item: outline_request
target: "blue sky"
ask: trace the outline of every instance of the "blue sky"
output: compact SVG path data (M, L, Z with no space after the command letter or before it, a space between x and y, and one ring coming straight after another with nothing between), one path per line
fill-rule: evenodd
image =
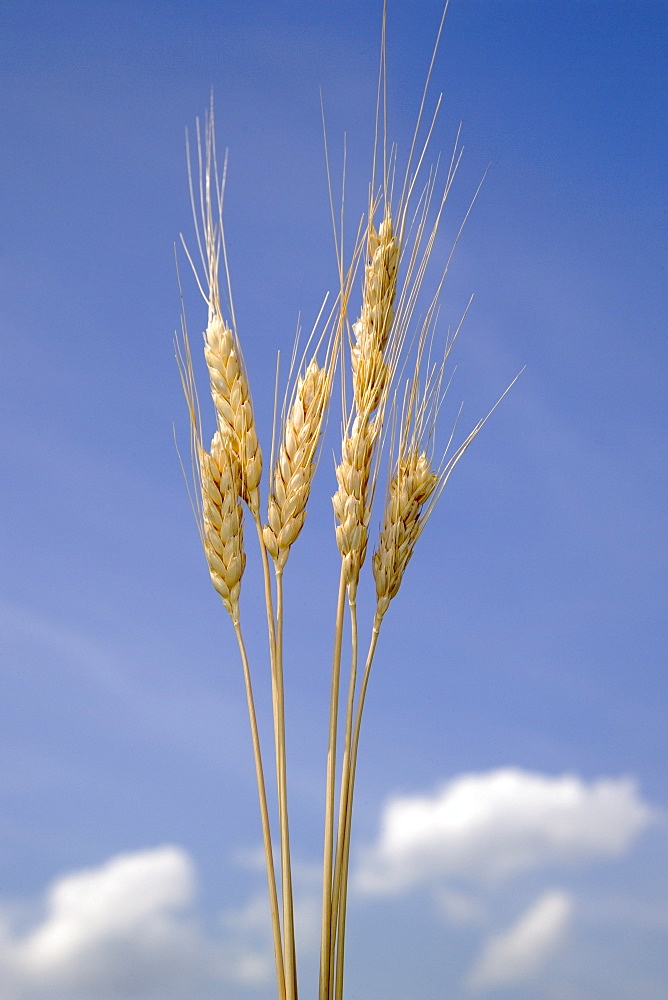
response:
M250 741L233 632L209 582L174 447L173 428L186 448L186 415L171 345L181 312L172 249L182 233L192 241L184 136L215 92L218 142L229 151L226 228L236 312L265 452L269 453L276 351L290 352L298 317L310 329L325 292L337 288L320 117L321 88L336 175L347 133L347 211L354 220L367 202L380 31L380 2L7 2L0 13L0 295L3 539L0 572L0 993L12 1000L264 1000L272 995ZM476 296L452 358L457 366L443 427L464 400L463 431L484 414L523 365L526 371L458 468L436 509L382 630L361 751L349 924L349 996L369 999L660 1000L668 988L668 904L665 447L666 277L665 6L613 0L452 0L430 95L445 94L431 153L449 155L460 119L465 150L435 253L444 260L481 175L492 164L454 259L443 297L443 325L456 323L471 293ZM305 529L286 570L289 759L304 997L313 994L330 650L338 566L330 502L338 420L330 424ZM390 0L388 35L390 135L405 156L440 15L440 0ZM252 659L262 676L265 644L257 562L251 549L241 604ZM187 314L194 342L207 317L181 254ZM268 691L258 682L260 717L268 721ZM370 612L366 582L360 610Z

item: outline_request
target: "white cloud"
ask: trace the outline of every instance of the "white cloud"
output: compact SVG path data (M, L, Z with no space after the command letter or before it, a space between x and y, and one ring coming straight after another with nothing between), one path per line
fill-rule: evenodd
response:
M100 942L121 939L138 934L155 938L168 931L170 915L190 902L193 895L193 873L188 857L176 847L165 848L116 857L99 868L68 875L54 884L47 896L48 915L46 921L23 942L19 950L22 959L36 970L53 970L96 948Z
M275 972L269 908L265 890L251 896L242 906L221 912L219 932L209 935L194 918L196 872L190 856L178 846L163 847L119 855L95 868L69 873L56 880L45 893L41 920L26 930L17 931L9 909L0 909L0 1000L124 1000L181 1000L192 997L204 1000L226 994L235 986L242 990L272 987ZM320 926L320 900L309 890L295 895L295 914L300 952L317 952ZM295 865L298 881L313 882L313 872Z
M544 894L506 931L492 936L485 945L467 980L469 990L476 992L523 983L535 977L563 944L574 908L573 899L567 892L551 891Z
M267 900L253 899L243 909L223 914L224 938L208 937L191 916L196 884L194 865L186 852L174 845L114 857L99 867L64 875L46 892L43 921L22 934L13 931L10 919L0 920L0 995L3 1000L122 1000L183 1000L184 996L212 997L220 994L222 985L234 983L250 986L272 982L273 965Z
M632 779L602 779L589 783L573 775L555 777L509 768L477 774L466 774L453 779L433 795L394 797L384 807L378 841L362 855L355 882L360 891L378 894L396 892L441 875L489 881L525 871L558 864L567 865L621 855L652 819L652 811L640 797Z
M168 980L192 963L197 946L192 927L178 914L193 901L194 875L189 857L177 847L167 847L115 857L100 867L66 875L55 882L46 894L44 920L21 937L6 930L0 949L1 984L7 997L18 998L40 995L77 997L92 993L99 997L131 995L134 984L152 984L157 969Z

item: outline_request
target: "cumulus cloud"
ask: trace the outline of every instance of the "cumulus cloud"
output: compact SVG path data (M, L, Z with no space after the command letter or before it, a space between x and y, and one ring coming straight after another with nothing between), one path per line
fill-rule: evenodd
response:
M251 900L247 907L223 914L224 940L207 935L191 916L196 884L194 865L186 852L174 845L114 857L99 867L66 875L57 880L46 893L43 920L23 934L12 932L11 921L5 919L0 930L0 996L5 1000L82 1000L183 1000L183 996L219 996L222 984L237 983L250 986L269 982L273 974L267 901Z
M56 995L78 996L92 991L98 996L130 994L133 983L151 983L153 969L165 960L166 977L173 976L178 970L191 964L196 945L192 929L179 914L193 900L194 876L190 858L179 848L167 846L159 849L118 856L99 867L66 875L55 882L46 894L44 920L36 927L22 936L5 935L0 951L5 993L11 998L38 995L45 986Z
M396 892L439 876L465 878L484 882L551 865L569 865L621 855L652 819L652 813L631 779L602 779L588 783L573 774L556 777L509 768L459 776L432 795L394 796L384 807L378 841L362 855L355 882L361 892L381 894Z
M485 945L467 980L467 987L472 993L521 984L537 976L564 942L574 908L573 900L569 893L558 891L551 891L544 894L506 931L491 936Z

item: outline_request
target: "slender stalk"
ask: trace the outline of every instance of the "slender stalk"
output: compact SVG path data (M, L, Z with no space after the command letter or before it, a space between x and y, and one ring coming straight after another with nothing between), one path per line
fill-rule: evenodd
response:
M334 961L338 937L341 927L340 911L341 883L347 812L347 806L349 798L351 749L357 676L358 648L358 625L356 600L349 596L349 604L351 627L351 667L346 714L346 719L341 777L336 854L333 883L333 892L331 908L332 914L332 925L330 933L330 976L334 982Z
M277 699L275 669L276 647L276 631L274 617L273 598L271 584L271 577L267 552L263 537L263 528L259 514L255 514L253 517L257 532L262 561L264 589L270 652L271 675L272 689L272 703L274 716L274 731L277 732L277 718L276 713Z
M276 590L275 670L276 680L278 726L276 732L278 793L281 857L284 949L284 956L287 1000L297 1000L297 983L292 884L288 813L284 691L283 670L283 571L275 568Z
M278 898L272 849L271 836L260 744L248 659L239 622L237 618L233 623L242 660L255 764L263 837L270 903L277 986L279 1000L286 1000L285 981Z
M383 617L375 614L372 635L360 689L350 754L349 786L346 804L345 829L341 863L336 964L336 983L335 1000L342 1000L343 994L344 959L350 842L355 778L362 716L371 669Z
M319 987L319 1000L331 1000L330 966L331 955L332 893L332 875L335 805L336 755L341 656L345 607L346 583L344 568L342 564L337 603L331 686L326 787L323 875L320 976Z
M294 927L290 908L290 918L286 926L286 869L284 839L284 812L282 803L286 801L284 786L285 769L284 760L284 716L282 707L284 702L282 674L282 650L280 669L277 633L277 624L274 617L274 606L268 555L263 535L263 526L258 513L254 517L262 560L264 589L269 642L275 760L279 809L279 823L281 847L282 896L283 904L283 938L285 939L289 929ZM288 955L287 940L284 941L285 950L282 955L283 980L281 986L281 997L285 1000L296 1000L294 930L292 930L292 945ZM289 860L289 841L288 843L288 884L291 898L292 893ZM282 647L282 605L279 617Z

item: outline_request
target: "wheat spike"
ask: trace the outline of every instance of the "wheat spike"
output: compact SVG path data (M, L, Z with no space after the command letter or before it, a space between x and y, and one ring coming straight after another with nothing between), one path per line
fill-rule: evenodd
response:
M385 360L393 322L400 244L394 235L390 209L386 206L383 220L378 231L370 220L367 241L368 261L365 270L362 307L359 320L352 326L356 341L351 345L355 416L349 436L344 436L341 461L336 470L338 489L333 498L334 511L338 524L336 531L337 542L343 561L343 568L351 599L355 596L360 571L365 559L373 480L372 465L374 448L382 422L382 412L395 361L394 355L389 363ZM374 420L371 415L380 407L379 413Z
M263 531L264 542L278 569L283 569L287 560L290 548L302 529L306 515L306 506L315 469L315 461L324 417L331 389L331 370L319 367L315 358L310 364L303 378L298 379L294 402L286 421L281 445L273 476L273 487L268 506L268 522Z
M248 382L232 331L225 323L219 313L213 310L205 334L205 356L210 375L211 391L217 414L219 431L228 440L239 465L240 479L240 493L254 516L259 513L259 486L262 469L262 457L255 426Z
M354 394L358 413L370 415L378 406L388 379L389 370L384 358L394 314L400 246L394 234L390 209L386 206L383 220L378 231L370 220L369 227L362 307L360 317L353 327L355 342L351 348Z
M203 137L198 120L197 126L199 174L198 200L195 193L189 154L188 159L191 200L198 247L204 270L204 282L200 281L194 261L186 248L187 254L208 307L208 322L204 337L204 351L210 377L211 392L217 415L218 428L222 436L228 438L239 465L241 495L255 518L259 515L259 486L262 469L262 458L256 430L248 380L236 331L224 237L223 214L224 177L219 177L215 148L213 105L205 119ZM229 325L223 317L219 272L222 259L227 284L227 299L232 321Z
M354 598L360 571L365 559L370 511L369 499L373 450L377 435L377 422L357 418L350 436L344 439L342 450L342 461L335 470L339 487L333 498L334 513L339 523L336 529L336 539L343 561L343 569L351 598Z
M243 548L242 508L240 501L240 480L238 459L230 447L230 439L217 431L213 437L210 453L201 447L199 459L202 499L202 539L212 582L234 622L238 622L240 585L245 566L245 554Z
M377 613L381 619L399 589L406 568L425 522L423 510L440 482L439 476L432 468L426 453L413 448L398 460L395 474L391 480L378 547L372 560L377 596Z

